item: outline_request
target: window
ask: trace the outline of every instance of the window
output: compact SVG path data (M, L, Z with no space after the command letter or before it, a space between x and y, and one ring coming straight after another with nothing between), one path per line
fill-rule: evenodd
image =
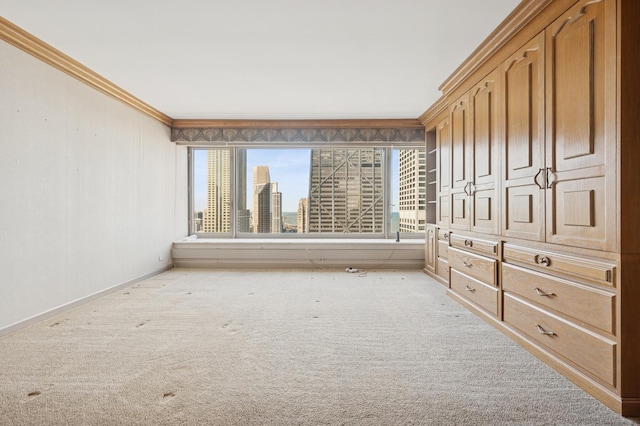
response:
M242 147L212 148L192 147L190 151L191 181L191 232L205 237L320 237L327 236L396 237L398 232L410 237L423 237L425 218L425 150L381 147L246 148Z

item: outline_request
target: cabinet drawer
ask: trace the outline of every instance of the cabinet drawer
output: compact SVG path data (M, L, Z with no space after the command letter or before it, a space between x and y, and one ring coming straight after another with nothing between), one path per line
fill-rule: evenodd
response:
M521 331L535 341L547 347L562 356L605 383L615 387L615 359L616 343L580 327L572 323L536 307L522 300L505 292L503 312L504 321Z
M494 315L498 314L498 288L487 285L473 278L459 272L451 268L450 275L450 288L460 295Z
M451 246L460 248L492 256L497 256L498 252L498 242L479 239L451 233L449 237Z
M449 281L449 264L447 260L440 258L438 258L437 269L437 274L441 277L448 283Z
M446 259L448 258L448 252L449 246L448 241L438 241L438 257Z
M470 253L450 247L448 260L451 268L455 269L482 281L487 284L496 285L496 268L497 260L491 259Z
M506 262L520 263L548 273L558 273L567 274L579 278L587 279L596 283L613 286L615 277L615 265L593 261L569 255L550 252L516 246L509 244L505 244L503 250L503 257Z
M568 281L503 263L502 268L502 290L517 294L531 301L571 317L581 324L588 324L608 333L615 334L615 294Z
M450 235L448 230L440 229L438 229L438 240L447 241L448 243L449 239L449 235Z

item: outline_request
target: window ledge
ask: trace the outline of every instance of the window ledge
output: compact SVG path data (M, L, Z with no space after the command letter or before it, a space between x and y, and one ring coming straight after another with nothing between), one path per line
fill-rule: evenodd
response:
M341 269L350 267L361 269L422 269L424 265L424 251L425 243L423 239L408 239L397 242L392 239L230 239L201 239L188 237L173 243L172 254L175 267L208 268L235 268L302 269L306 268Z

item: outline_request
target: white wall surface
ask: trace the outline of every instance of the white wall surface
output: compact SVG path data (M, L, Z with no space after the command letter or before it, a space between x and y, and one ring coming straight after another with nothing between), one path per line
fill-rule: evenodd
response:
M166 268L171 262L171 241L187 236L187 149L170 142L170 129L153 119L93 89L0 40L0 330L75 301Z

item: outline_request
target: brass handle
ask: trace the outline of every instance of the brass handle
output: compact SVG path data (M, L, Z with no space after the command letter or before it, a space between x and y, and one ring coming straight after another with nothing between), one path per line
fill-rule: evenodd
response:
M535 324L536 327L538 332L543 335L553 336L557 334L551 331L546 331L543 327L538 324Z
M466 290L470 292L474 292L476 291L475 289L470 287L467 284L466 286Z
M549 266L551 263L550 259L544 256L536 256L536 263L543 266Z
M540 296L545 296L549 297L556 296L556 294L554 293L549 293L545 292L540 289L536 287L535 286L534 291Z
M542 183L539 182L539 178L541 175L544 169L539 169L538 173L534 176L534 182L540 189L544 189L546 186L546 182L542 182ZM544 180L545 175L542 175Z
M555 173L553 172L551 168L547 168L546 173L546 187L551 189L553 185L556 181L557 177Z
M463 261L463 266L469 268L471 268L473 265L472 264L465 261Z
M473 242L470 240L466 240L465 239L464 244L467 247L471 247L473 246Z

